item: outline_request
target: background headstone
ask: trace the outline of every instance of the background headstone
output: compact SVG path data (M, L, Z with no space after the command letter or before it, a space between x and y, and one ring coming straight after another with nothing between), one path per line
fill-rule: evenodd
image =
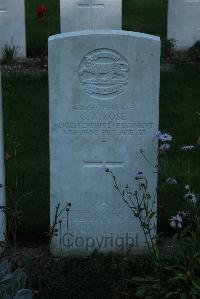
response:
M108 29L122 29L122 0L60 0L60 7L61 31L62 33L67 32L83 30Z
M106 30L96 30L56 35L49 38L49 84L50 106L50 167L51 201L51 226L54 222L56 206L60 203L60 210L64 208L66 202L71 202L71 207L63 212L59 218L59 223L56 227L56 233L52 241L52 253L56 255L72 252L81 252L85 253L96 248L102 251L117 250L120 240L126 243L126 239L132 238L135 246L140 248L144 246L144 238L140 225L129 209L122 201L119 195L113 186L113 180L105 171L106 167L114 172L123 187L134 182L134 175L139 171L143 171L148 178L151 194L155 197L157 182L157 175L152 165L156 163L157 147L158 118L160 59L160 41L157 37L133 32ZM141 148L146 158L152 162L148 163L141 153ZM91 246L87 246L88 241Z
M174 39L176 42L176 49L181 50L188 49L194 45L196 41L200 40L200 0L169 0L168 3L168 39Z
M5 44L10 45L18 46L19 48L17 54L18 57L22 57L26 56L26 47L25 24L25 7L24 0L0 0L0 56L2 55L2 51L1 47L5 47Z
M2 104L1 77L1 70L0 72L0 242L5 242L6 221L5 216L5 207L6 203L5 202L5 181L4 162L4 147L3 128L3 121ZM0 247L0 254L1 252L1 245Z

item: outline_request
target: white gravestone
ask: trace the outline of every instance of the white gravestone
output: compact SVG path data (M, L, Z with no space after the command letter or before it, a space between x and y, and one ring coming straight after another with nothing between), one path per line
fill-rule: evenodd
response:
M60 0L61 28L61 33L67 32L83 30L108 29L117 29L117 30L122 28L122 0Z
M177 50L184 50L189 48L193 46L196 41L200 40L200 0L169 0L168 7L168 39L174 39L176 42L176 46Z
M4 147L3 128L3 121L2 104L1 85L1 71L0 74L0 242L5 242L6 223L5 214L5 181L4 162ZM1 254L2 249L1 245L0 248L0 252Z
M56 206L60 203L60 210L64 208L66 202L71 202L71 207L60 215L52 243L52 254L57 255L75 253L88 253L96 248L101 251L120 250L130 243L138 248L144 247L144 236L137 219L132 214L128 207L123 203L118 193L114 188L111 175L105 172L106 168L112 170L123 186L134 181L134 175L141 170L147 175L151 192L154 198L156 191L157 175L151 164L156 163L157 147L159 89L160 57L160 39L149 35L118 30L97 30L76 32L57 35L49 38L49 85L50 107L50 167L51 201L51 226L54 222ZM152 162L148 163L139 150L143 150L147 159Z
M17 46L19 47L17 54L18 57L22 57L26 56L26 47L25 24L25 7L24 0L0 0L0 56L2 55L2 51L1 47L5 47L5 45L12 46L12 45Z

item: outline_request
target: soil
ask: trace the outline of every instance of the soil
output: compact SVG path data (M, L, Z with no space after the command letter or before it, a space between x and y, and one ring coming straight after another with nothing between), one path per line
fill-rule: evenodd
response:
M42 60L39 58L22 58L16 59L13 63L7 64L6 64L2 62L1 68L2 72L2 74L8 75L11 73L23 74L27 75L32 75L36 76L38 75L47 74L48 70L48 66L47 57L43 60Z
M36 58L22 58L16 59L13 63L7 64L6 64L2 62L1 67L2 74L7 75L11 73L13 73L37 76L48 73L48 61L46 56L44 59ZM161 59L161 70L170 71L173 67L173 63L170 61Z

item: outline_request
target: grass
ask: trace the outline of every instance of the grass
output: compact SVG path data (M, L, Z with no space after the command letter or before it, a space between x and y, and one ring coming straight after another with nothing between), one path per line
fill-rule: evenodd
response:
M167 19L167 0L123 0L123 30L129 30L147 33L157 35L161 37L166 37Z
M20 194L32 193L23 198L21 205L24 215L22 223L25 231L41 232L46 230L49 222L49 161L48 138L48 86L47 75L42 77L22 76L10 76L3 79L3 97L5 144L5 150L11 157L6 163L6 185L15 192L15 161L13 151L13 140L17 137L21 145L18 149L17 157L18 175L20 190ZM180 147L186 144L195 144L200 134L199 130L200 124L200 120L196 112L199 110L198 100L200 97L199 83L200 75L195 69L179 69L168 72L162 72L161 81L160 114L160 129L167 132L171 133L174 137L172 144L172 148L165 158L161 156L160 163L161 170L159 178L159 218L160 230L167 232L169 227L168 222L169 216L181 209L183 203L184 185L192 184L194 191L200 193L199 180L200 167L199 162L199 148L188 152L181 151ZM170 176L174 177L178 180L180 184L173 186L166 187L164 183L165 179ZM9 201L14 201L13 195L11 199L8 191Z
M48 80L47 75L37 76L27 76L10 74L9 76L3 76L3 101L5 148L6 156L10 158L6 159L6 181L8 206L12 208L18 197L22 196L19 208L23 213L20 225L20 236L32 241L36 244L43 242L45 234L49 225L49 159L48 104ZM158 214L159 231L169 235L169 217L184 209L184 186L190 183L194 192L200 194L199 176L200 170L199 158L200 148L185 152L181 151L180 147L186 144L195 144L200 135L200 118L198 117L200 92L199 86L200 74L195 68L181 68L171 71L162 71L161 76L160 117L160 129L173 135L172 149L165 156L161 156L159 161ZM29 286L40 291L41 298L66 298L66 293L69 298L134 298L134 288L130 281L133 276L153 274L146 259L129 260L125 257L99 254L94 253L90 258L73 258L44 263L44 266L38 258L31 265L29 254L26 269L29 265ZM166 37L166 24L167 0L123 0L123 25L124 29L156 34L162 37ZM47 45L47 39L49 35L59 33L59 0L43 0L42 3L47 6L48 10L47 16L39 20L36 15L36 8L42 2L38 0L26 0L27 45L29 55L34 56L43 54ZM175 186L165 186L165 179L169 176L177 178L179 184ZM16 188L16 177L18 181L18 188ZM17 153L15 159L15 149Z
M42 2L39 0L29 1L31 0L25 0L26 8L27 51L29 56L37 56L41 54L47 48L47 44L48 36L55 34L60 33L60 9L59 4L60 0L43 0ZM141 32L158 35L162 37L166 37L167 9L167 0L123 0L123 29ZM41 19L37 18L36 12L37 8L41 3L47 7L47 15Z
M160 230L163 231L169 231L168 220L170 216L183 208L184 204L183 196L185 192L184 187L187 184L191 185L194 193L200 194L199 175L200 169L199 160L200 148L198 147L190 151L184 151L180 149L182 146L190 144L197 145L197 141L200 135L200 119L197 113L199 110L199 105L198 100L200 97L200 91L198 87L198 83L200 79L200 73L193 69L186 69L182 68L171 72L163 72L161 78L160 116L160 128L165 132L170 132L173 136L172 148L168 154L160 159L159 191L158 195L160 210L159 216ZM179 183L177 186L165 186L164 181L167 177L175 177Z
M21 145L18 149L17 157L18 175L21 195L33 192L22 199L21 206L24 213L23 226L29 233L32 229L36 232L45 230L49 222L49 165L48 142L48 89L47 76L40 77L22 76L11 76L3 79L5 147L11 158L6 163L6 173L7 187L15 192L15 176L13 150L12 145L17 136ZM198 102L200 92L198 87L200 76L194 69L179 69L175 71L162 73L161 84L160 128L172 134L174 138L172 149L166 158L160 159L161 170L159 180L159 189L160 225L161 230L167 231L169 214L177 211L182 203L183 190L184 184L192 183L196 192L200 192L198 185L199 166L198 162L199 150L194 150L189 153L180 151L180 146L187 144L194 144L199 136L199 119L196 113L199 109ZM123 25L124 29L156 34L162 37L166 36L167 0L123 0ZM42 4L46 6L48 10L47 15L41 19L37 19L36 9L41 4L40 0L26 1L27 46L29 55L40 55L46 48L48 35L59 33L60 29L59 20L59 0L43 0ZM164 181L167 176L175 176L181 184L177 186L166 188ZM11 196L8 191L10 203L17 194Z
M144 271L144 265L135 260L134 262L127 261L124 257L107 254L109 255L97 254L95 253L88 258L72 258L59 260L56 262L51 263L51 268L44 271L40 285L43 286L43 290L40 290L40 298L62 299L66 298L66 293L68 298L75 298L80 299L85 298L89 299L93 298L97 299L108 298L118 299L123 298L135 298L134 294L134 290L131 286L128 280L132 275L136 275L137 271L140 273ZM34 268L30 270L34 273Z
M28 55L37 56L41 54L47 47L47 41L49 36L60 33L59 0L43 0L42 2L39 0L29 1L31 0L25 0L26 18L26 25L27 51ZM42 18L38 18L36 13L37 7L42 4L47 7L47 15Z
M49 221L49 155L48 132L48 88L47 77L15 76L14 75L3 79L3 94L4 124L5 146L5 152L9 154L10 158L6 162L6 178L7 194L9 206L16 200L17 195L17 191L15 187L16 175L16 168L20 195L27 195L21 201L20 208L24 213L22 224L24 233L33 231L37 234L38 230L46 231ZM16 160L14 154L16 140L20 146L17 149Z
M17 165L20 190L19 191L20 195L26 195L21 201L20 207L23 211L24 215L22 222L24 232L36 232L46 230L49 222L49 165L48 142L48 95L47 76L40 77L22 76L13 76L3 78L3 96L5 143L5 150L12 157L6 163L6 182L8 189L7 196L10 203L17 199L17 191L15 187L16 174L15 173L15 164ZM29 56L38 56L42 55L46 52L48 36L59 33L60 32L59 5L60 0L33 0L35 1L25 0L26 18L27 51ZM156 34L164 37L166 33L166 15L167 0L123 0L123 27L124 29ZM47 15L39 20L36 13L37 7L42 4L47 7ZM17 137L21 145L17 150L17 158L15 162L13 145ZM11 194L8 190L13 190Z

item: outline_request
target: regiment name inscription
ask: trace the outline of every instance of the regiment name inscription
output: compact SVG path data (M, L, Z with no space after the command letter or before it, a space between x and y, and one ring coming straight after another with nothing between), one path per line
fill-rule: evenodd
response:
M97 106L86 106L78 107L72 106L72 121L66 120L56 122L53 126L53 130L60 130L63 134L72 135L136 135L145 135L149 129L153 128L153 123L149 122L133 121L131 111L125 110L125 106L101 106L95 105ZM113 110L106 110L113 108ZM73 121L76 119L78 121ZM128 105L126 108L128 109ZM131 108L133 109L133 105Z

